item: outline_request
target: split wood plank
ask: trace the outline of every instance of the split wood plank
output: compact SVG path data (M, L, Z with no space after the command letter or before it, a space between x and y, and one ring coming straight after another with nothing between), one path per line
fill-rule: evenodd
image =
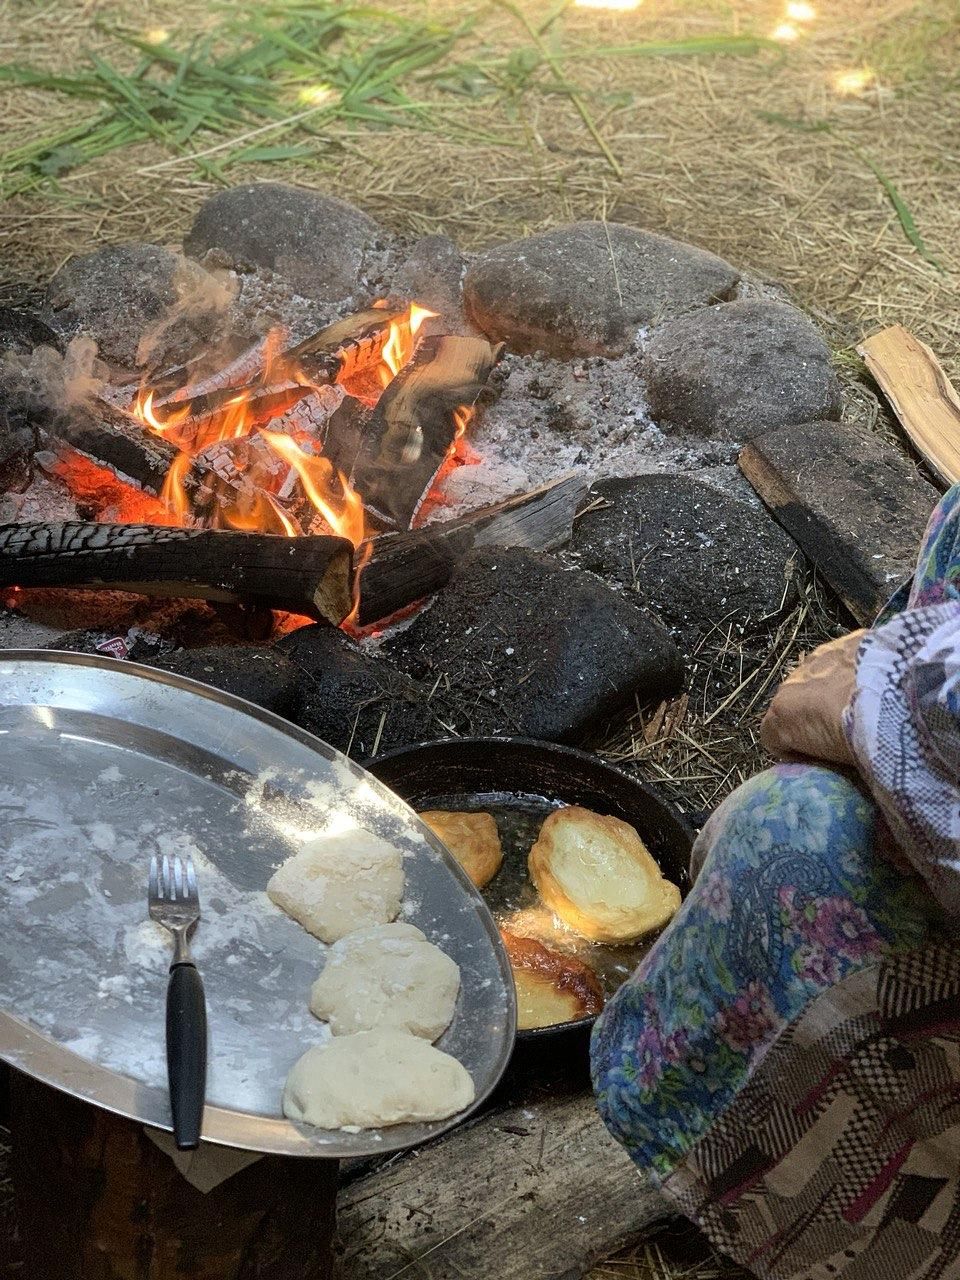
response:
M667 1201L646 1181L600 1123L592 1096L582 1090L572 1095L554 1094L487 1113L478 1121L425 1148L406 1155L343 1187L338 1204L338 1227L343 1249L341 1280L457 1280L481 1276L507 1280L571 1280L672 1214Z
M742 471L780 524L790 534L862 625L871 623L898 586L912 575L922 535L939 495L902 454L869 432L836 422L816 422L776 429L753 440L741 453L739 461Z
M457 520L434 524L420 530L380 536L370 544L372 556L361 576L360 626L374 623L441 589L448 582L458 561L478 546L520 546L539 551L551 551L571 540L574 519L587 498L588 484L582 477L570 476L512 499L476 510Z
M902 326L895 325L878 332L858 345L857 350L886 397L911 441L938 477L948 486L960 481L960 398L932 350Z

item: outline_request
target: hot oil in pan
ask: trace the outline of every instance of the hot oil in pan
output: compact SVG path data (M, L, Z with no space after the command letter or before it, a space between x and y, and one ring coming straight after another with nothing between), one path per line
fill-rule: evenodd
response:
M527 869L529 851L537 839L543 822L552 811L564 807L561 803L538 796L503 793L473 794L468 800L462 794L432 797L417 806L421 811L489 812L496 821L503 851L503 863L498 873L481 891L498 925L523 936L533 937L547 946L574 956L587 965L598 975L606 999L610 997L633 971L659 935L655 932L630 945L617 946L590 942L566 927L542 905Z

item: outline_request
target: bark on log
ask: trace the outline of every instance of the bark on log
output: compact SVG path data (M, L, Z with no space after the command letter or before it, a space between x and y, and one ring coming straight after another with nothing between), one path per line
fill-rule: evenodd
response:
M396 376L380 398L362 440L354 474L354 484L363 497L366 508L393 528L409 528L436 476L454 446L458 431L457 412L473 408L502 351L481 338L445 336L423 338L412 360Z
M139 1125L59 1093L17 1072L11 1072L12 1164L24 1251L24 1276L39 1280L304 1280L332 1280L334 1273L335 1202L338 1162L263 1157L204 1194L181 1175L168 1155L157 1148Z
M946 486L960 481L960 398L932 350L900 325L894 325L864 340L856 349L885 395L910 439L936 475Z
M539 551L551 551L569 540L576 514L588 494L588 482L574 475L531 492L472 512L465 517L411 532L385 535L372 541L372 557L361 575L360 626L377 622L444 587L456 563L477 545L520 546Z
M321 536L291 538L231 531L215 532L156 526L73 523L0 525L0 587L108 587L144 595L176 598L189 597L232 603L252 604L303 614L338 626L353 609L353 549L346 539Z
M48 434L56 440L60 440L140 488L154 494L160 494L168 471L178 452L176 447L135 420L115 409L104 401L98 401L94 408L78 408L69 415L56 420L46 428Z

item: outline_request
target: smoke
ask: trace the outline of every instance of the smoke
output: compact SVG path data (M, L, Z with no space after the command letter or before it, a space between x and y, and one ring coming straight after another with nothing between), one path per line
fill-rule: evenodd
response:
M159 323L143 334L138 345L136 361L140 368L152 367L173 349L191 345L200 331L212 332L219 327L218 323L229 313L238 293L236 278L227 271L212 271L181 257L174 274L173 285L176 297L173 304Z

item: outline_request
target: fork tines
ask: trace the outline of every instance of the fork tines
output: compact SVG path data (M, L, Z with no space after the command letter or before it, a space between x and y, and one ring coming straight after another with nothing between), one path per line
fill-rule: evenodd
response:
M158 902L185 903L195 903L198 899L198 884L194 865L191 858L185 858L153 855L150 860L148 878L148 890L150 900Z

